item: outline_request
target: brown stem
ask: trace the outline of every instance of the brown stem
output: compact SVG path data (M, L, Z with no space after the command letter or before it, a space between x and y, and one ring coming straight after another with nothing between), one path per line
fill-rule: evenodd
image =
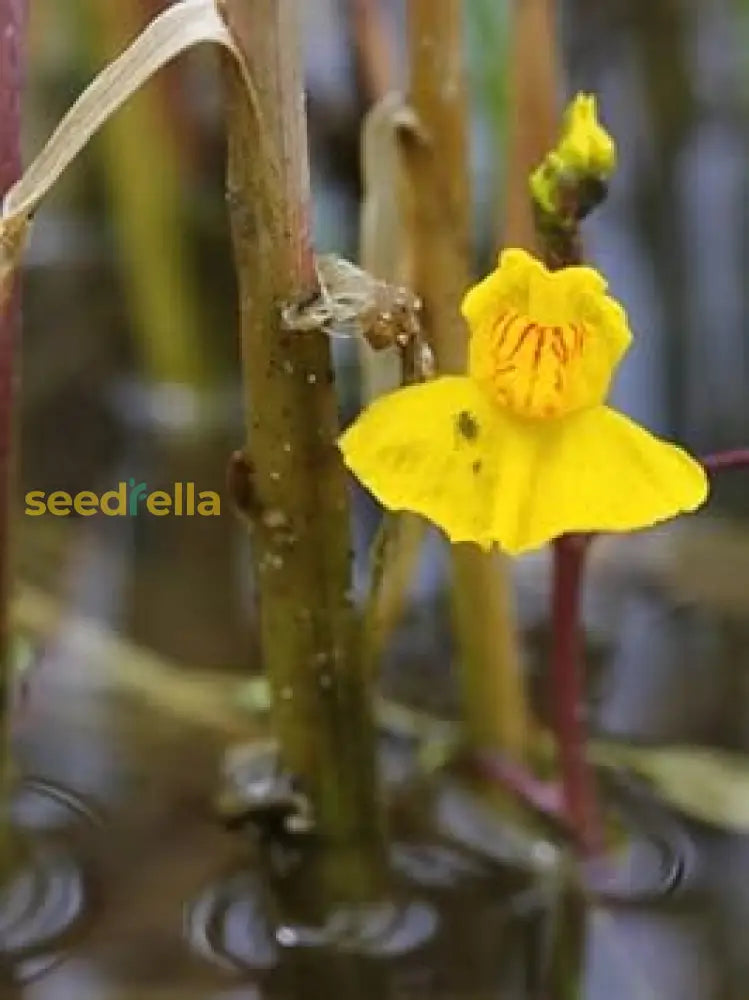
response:
M12 508L12 487L16 473L14 406L18 379L20 316L20 291L17 282L0 317L0 612L2 619L0 626L1 657L4 665L8 658L8 606L10 594L10 543ZM20 137L21 115L21 99L25 50L24 46L27 16L27 0L0 0L0 193L4 195L21 173ZM1 715L5 716L8 693L7 671L3 670Z
M512 97L508 109L507 134L506 193L504 245L524 248L532 252L538 247L538 238L534 228L531 201L528 194L528 178L554 144L558 126L557 97L559 80L556 14L556 0L513 0L511 8L508 92Z
M254 496L253 551L260 596L260 636L273 694L275 728L279 738L283 763L296 777L313 804L320 848L311 862L317 897L326 905L337 899L362 901L380 891L384 850L383 816L376 783L373 701L359 650L359 636L350 596L350 545L347 482L336 444L338 421L329 341L322 332L292 333L281 324L282 305L315 294L316 281L309 231L309 181L300 48L300 0L224 0L223 13L250 70L256 93L254 104L234 67L227 60L224 73L229 142L227 191L239 287L242 362L247 423L247 492Z
M539 238L534 225L532 204L529 195L529 176L554 144L558 127L559 51L557 25L557 0L512 0L510 11L507 91L511 98L507 108L506 137L504 245L523 248L531 252L539 252ZM529 731L528 740L532 747L536 742L537 724L529 707L524 711Z
M362 93L367 106L374 103L395 86L396 77L395 56L393 41L383 6L378 0L349 0L344 5L348 19L348 24L356 58Z
M2 664L2 690L0 706L0 716L6 725L9 709L11 677L9 606L12 582L11 565L11 525L13 514L12 495L17 469L16 429L14 413L19 375L19 340L21 316L20 288L15 280L13 290L0 316L0 616L0 657ZM21 98L24 79L27 0L0 0L0 191L4 195L21 173L20 135L21 123Z
M460 0L409 0L410 102L418 117L421 137L411 137L405 150L412 191L411 244L414 267L414 289L422 299L425 327L440 373L464 373L466 363L467 332L458 308L469 281L470 229L470 196L467 147L468 104L465 74L463 27L465 4ZM452 551L455 612L461 660L465 720L472 746L503 750L522 757L527 742L527 715L516 641L510 580L506 560L494 554L484 554L474 545L455 545Z
M565 535L553 542L553 563L552 616L553 644L551 672L554 719L558 748L565 809L579 845L588 854L603 846L592 774L585 757L584 692L582 681L582 659L580 616L580 599L588 538L578 535Z
M470 755L468 762L472 771L489 781L512 793L525 804L557 823L567 825L567 815L557 782L544 781L524 766L503 755L484 751Z
M18 279L13 275L10 294L0 312L0 808L7 809L13 777L10 737L13 675L13 659L10 605L12 594L12 526L14 514L13 493L18 470L16 410L20 355L21 298ZM0 192L5 193L21 174L20 134L21 130L21 104L25 63L25 39L28 13L27 0L0 0ZM13 862L12 828L4 821L0 823L0 871L4 874Z
M715 473L720 471L729 470L744 469L749 468L749 448L740 448L709 454L698 459L708 473Z

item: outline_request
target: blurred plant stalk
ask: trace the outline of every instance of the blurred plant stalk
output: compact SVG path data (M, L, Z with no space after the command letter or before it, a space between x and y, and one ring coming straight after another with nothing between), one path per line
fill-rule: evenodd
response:
M508 90L509 94L506 145L506 196L502 244L537 251L539 246L528 189L528 177L554 145L559 127L558 102L559 77L556 14L556 0L512 0L510 17L508 63Z
M346 15L350 38L355 51L360 89L367 104L377 101L396 85L396 60L390 28L383 6L378 0L352 0L341 4L342 12Z
M361 902L381 894L384 869L384 820L377 787L373 692L361 652L360 633L351 596L349 505L345 473L336 445L338 421L329 339L323 332L297 333L283 327L280 306L314 296L317 286L311 243L307 141L300 53L300 0L224 0L221 8L250 71L256 89L252 95L228 60L224 71L229 142L227 192L239 285L243 378L248 430L244 456L233 475L235 499L250 521L260 600L261 643L273 694L273 713L283 764L297 778L314 807L319 848L311 851L311 883L323 906L336 901Z
M170 65L146 86L108 123L97 146L110 200L112 225L117 239L127 305L143 397L169 399L170 385L187 386L194 394L175 398L195 402L199 415L176 429L140 414L141 423L131 441L131 463L141 465L144 440L152 458L142 474L164 483L192 479L211 489L220 488L224 475L218 455L225 452L231 432L220 412L225 388L217 340L205 335L208 319L190 252L195 246L184 205L186 184L195 156L195 136L190 134L179 90L181 65ZM137 571L131 576L123 598L128 628L136 639L165 654L203 665L247 664L247 646L233 600L235 526L230 518L193 525L171 517L158 524L159 546L140 543L135 554ZM117 0L116 4L89 0L84 11L90 28L88 41L98 65L124 49L146 22L167 4L141 0ZM205 592L201 584L208 576L225 582ZM178 626L186 618L202 623L189 631ZM160 556L166 547L173 553L167 562Z
M458 307L469 282L470 238L470 189L468 173L468 106L464 62L463 0L409 0L408 27L410 57L410 101L424 136L407 143L413 193L412 233L414 289L421 298L427 336L435 354L438 371L445 373L465 372L467 332ZM468 741L474 749L493 748L522 759L527 747L528 717L517 643L511 583L506 558L496 553L486 554L468 544L452 546L454 604L460 649L464 715Z
M9 816L9 797L12 791L13 773L10 739L10 731L14 676L13 649L10 619L10 604L13 586L13 521L15 514L14 493L18 468L18 431L16 415L20 374L20 343L21 305L19 281L16 274L12 279L12 290L0 313L0 668L2 675L0 682L0 807L2 814L0 825L0 878L6 874L16 856ZM21 173L21 100L25 69L25 41L28 13L27 0L0 0L0 189L4 195Z
M539 252L541 248L535 224L528 182L528 178L555 143L559 127L558 98L560 72L559 62L556 0L513 0L510 11L507 83L510 98L507 104L505 211L501 244L505 246L520 247L532 252ZM542 732L527 708L528 742L532 749L543 752L545 740Z
M133 330L144 374L155 382L185 383L199 389L214 386L218 373L216 359L211 358L201 327L202 313L195 276L191 271L184 214L181 210L184 169L180 170L181 153L178 130L170 124L163 79L142 90L109 122L102 135L102 156L112 208L112 215L122 257ZM115 3L88 0L85 12L91 26L90 37L97 65L121 51L144 25L142 0L119 0Z
M413 250L410 239L411 192L403 145L410 132L418 131L418 122L400 94L390 91L380 95L364 118L360 140L363 195L360 216L359 262L368 273L393 285L411 287L413 283ZM404 612L427 532L426 522L415 514L385 511L370 550L370 589L364 624L368 660L374 673L380 656ZM365 403L409 381L414 348L374 350L364 338L358 344L362 396ZM370 27L374 17L383 11L367 0L358 6L366 10ZM365 62L363 50L359 57Z

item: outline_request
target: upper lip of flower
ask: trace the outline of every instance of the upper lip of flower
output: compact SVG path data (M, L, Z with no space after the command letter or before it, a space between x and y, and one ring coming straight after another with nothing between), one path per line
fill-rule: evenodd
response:
M471 330L469 374L498 405L522 417L553 418L604 401L613 372L632 339L623 310L606 293L606 281L592 268L577 266L553 272L525 251L512 249L501 254L498 268L465 296L462 309Z

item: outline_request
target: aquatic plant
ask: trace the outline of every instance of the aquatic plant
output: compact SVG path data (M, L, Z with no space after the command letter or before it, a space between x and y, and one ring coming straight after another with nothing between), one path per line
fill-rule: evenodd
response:
M715 457L702 465L604 405L610 381L631 340L625 314L596 270L583 265L579 223L602 199L615 164L615 146L596 120L593 99L581 96L568 111L559 143L529 178L540 260L518 247L505 250L495 271L468 291L466 104L461 61L460 2L410 4L412 126L402 137L414 195L410 228L415 286L439 372L434 380L414 362L405 381L423 380L375 401L337 443L338 423L329 338L343 316L371 344L393 334L392 290L345 263L327 269L311 247L307 143L300 68L298 0L184 0L159 17L85 92L4 202L0 240L0 288L8 317L12 285L33 214L49 188L107 118L162 65L201 40L221 45L229 141L227 195L238 271L240 330L248 435L228 469L232 499L252 535L264 659L270 682L279 761L292 820L306 820L305 869L319 906L373 899L385 891L386 832L376 766L375 698L362 617L352 600L348 495L343 460L388 508L419 513L443 528L451 542L458 618L467 680L471 741L523 753L526 729L509 601L507 563L496 560L552 542L554 555L552 683L567 822L584 850L600 848L601 834L583 749L579 600L585 552L593 532L634 530L698 507L708 495L705 468L744 462L745 455ZM407 323L391 339L412 362L420 334ZM340 275L386 296L357 299ZM8 533L8 512L0 506L1 531ZM399 305L417 297L397 289Z
M658 440L604 404L610 381L632 338L623 309L606 293L605 281L595 269L570 263L552 271L521 249L504 250L496 270L467 293L461 307L471 332L467 375L442 376L418 386L406 387L373 403L339 441L345 462L385 507L418 512L442 528L452 542L473 542L486 550L495 545L515 556L571 532L635 530L698 507L707 497L705 470L682 450ZM607 174L614 157L609 140L600 137L585 98L579 98L570 112L574 120L543 169L543 181L534 173L531 190L542 212L553 212L557 184L549 175L553 172L578 172L583 180Z
M319 291L318 272L310 243L308 173L305 118L298 97L302 90L299 36L299 6L295 0L229 0L217 6L210 0L183 0L156 17L124 53L102 71L65 116L42 151L4 198L0 240L0 292L6 304L35 210L59 176L102 125L161 67L197 42L218 43L228 55L224 70L229 146L227 192L237 263L248 441L230 462L229 485L235 505L253 535L253 553L260 594L260 627L265 664L271 684L281 769L293 779L295 800L309 802L315 836L305 869L314 888L308 897L323 907L337 900L364 900L380 895L384 849L383 816L376 780L372 680L361 652L361 636L352 597L347 487L335 444L338 427L329 342L324 322L300 330L288 324L297 304L313 300Z
M567 807L577 835L589 847L598 839L582 753L579 714L577 607L585 545L583 533L636 530L701 506L709 490L704 468L682 450L655 437L603 404L612 376L632 340L623 309L607 293L604 277L580 261L579 221L601 200L616 160L614 143L597 121L594 99L580 94L567 110L559 142L529 178L546 264L515 248L502 252L497 270L467 292L461 307L471 332L467 375L440 376L422 385L406 387L374 402L339 439L347 466L388 509L418 512L442 528L452 543L471 542L487 550L496 545L513 556L554 541L555 555L553 679L556 693L557 731Z
M241 339L248 424L245 457L236 470L234 496L250 519L260 595L261 640L272 691L282 762L312 801L322 850L318 889L321 900L369 898L379 892L384 849L383 820L376 780L371 679L359 654L361 646L352 599L347 485L335 448L338 424L329 339L322 328L296 332L285 325L283 305L315 298L318 285L310 239L308 173L305 120L298 96L302 92L298 4L293 0L264 0L251 4L235 0L224 5L227 16L258 91L257 108L248 103L246 87L233 66L227 68L226 84L229 137L228 193L240 290Z
M429 0L416 0L408 5L408 29L410 73L409 102L421 130L421 136L404 137L402 148L413 200L404 215L409 221L414 288L422 302L425 333L434 354L437 371L446 375L464 370L468 337L458 306L470 280L471 236L471 200L468 155L468 99L464 50L464 4L458 0L447 0L438 7ZM451 584L466 741L473 746L490 746L522 759L528 751L528 713L523 690L509 566L503 552L483 553L474 545L456 545L451 552Z

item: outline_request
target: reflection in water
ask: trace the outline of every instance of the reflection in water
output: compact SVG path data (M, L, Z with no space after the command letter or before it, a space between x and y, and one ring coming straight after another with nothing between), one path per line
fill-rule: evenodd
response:
M529 905L528 893L507 893L507 880L492 874L493 869L442 844L398 843L393 852L393 870L400 876L392 898L367 906L342 906L316 925L282 918L280 905L258 875L246 869L214 880L185 911L185 931L195 952L226 972L233 971L265 984L271 995L330 998L331 992L349 1000L390 997L429 997L441 995L521 998L530 997L532 959L542 945L542 913L537 899Z
M88 915L87 880L84 873L84 862L71 839L60 833L67 819L67 826L94 818L93 811L67 789L44 782L35 782L20 785L13 811L18 842L18 865L0 892L0 956L5 980L18 983L28 981L48 971L73 945L76 933L81 931Z
M333 912L321 926L312 926L299 923L287 923L277 929L277 940L286 948L328 948L347 953L365 955L374 958L392 958L410 954L432 939L438 925L438 918L433 908L421 901L401 903L387 901L366 906L342 908Z
M413 884L427 888L449 889L468 879L478 880L488 876L487 866L480 864L477 858L469 856L443 844L416 843L395 843L391 851L391 858L394 869Z
M642 909L650 905L657 907L689 891L697 868L695 844L682 823L672 817L645 789L626 776L619 775L609 781L611 786L607 795L610 810L625 835L605 857L582 863L582 879L588 895L597 902L614 906L632 906Z
M86 801L78 794L65 786L39 778L26 776L21 783L11 811L14 822L25 829L42 830L50 830L69 826L72 820L80 820L92 825L102 827L105 818L95 803Z
M100 810L77 802L74 810L92 818L82 823L57 787L55 797L37 794L19 805L18 814L35 828L85 827L86 856L96 876L96 912L68 960L51 969L37 987L50 996L72 995L113 994L145 997L174 993L184 998L219 996L239 978L264 995L319 997L387 996L391 988L409 998L444 993L460 996L464 986L483 996L525 997L539 921L537 909L516 916L508 905L508 884L477 856L446 842L398 842L392 858L403 906L386 905L362 914L337 915L322 927L307 927L276 917L247 833L228 833L211 810L226 747L240 732L250 736L251 723L231 710L226 678L216 675L212 684L188 670L141 662L142 652L130 649L83 620L64 620L36 677L19 744L20 765L85 791L101 804ZM42 603L23 612L36 631L46 632ZM518 879L510 879L510 899L518 890ZM53 628L57 613L48 613Z
M279 960L279 943L272 925L266 892L259 877L252 872L242 871L213 883L191 904L185 907L185 935L198 954L221 967L231 971L266 971L276 967Z
M276 918L277 906L259 877L251 872L241 871L214 883L191 905L186 908L185 931L191 943L201 955L225 968L249 971L269 970L277 967L284 951L297 948L386 959L405 955L417 950L433 937L438 923L435 910L423 901L411 901L400 904L390 901L359 907L343 907L330 914L323 924L315 926Z
M238 675L205 674L149 657L82 619L67 617L35 597L21 604L28 631L47 636L47 651L34 678L24 724L17 736L19 764L53 784L30 783L16 807L17 820L35 837L68 839L95 877L95 919L86 922L70 953L33 984L34 995L88 997L177 995L186 999L224 996L241 982L245 996L316 999L456 996L457 1000L523 1000L537 997L538 971L549 965L561 853L539 833L513 838L485 809L469 808L470 793L445 780L435 802L435 828L424 835L423 821L403 832L393 848L392 867L408 907L373 910L355 949L341 947L341 937L356 941L355 921L338 915L322 927L301 926L276 915L246 832L226 832L212 810L227 745L251 736L254 723L237 711ZM657 996L659 1000L703 1000L714 995L717 967L710 894L704 876L693 879L715 850L699 830L693 835L699 858L677 824L643 814L639 798L629 824L646 832L641 843L619 859L614 897L672 879L676 859L688 877L650 909L595 905L586 934L586 1000ZM622 704L622 686L645 670L671 669L662 649L672 649L674 668L690 670L678 637L695 649L684 615L654 614L622 629L613 660L619 682L609 687L609 698ZM400 752L392 780L402 789L414 775ZM77 898L71 886L55 900ZM641 653L658 648L658 664ZM101 805L93 807L77 797L79 791ZM634 605L622 602L622 615Z

